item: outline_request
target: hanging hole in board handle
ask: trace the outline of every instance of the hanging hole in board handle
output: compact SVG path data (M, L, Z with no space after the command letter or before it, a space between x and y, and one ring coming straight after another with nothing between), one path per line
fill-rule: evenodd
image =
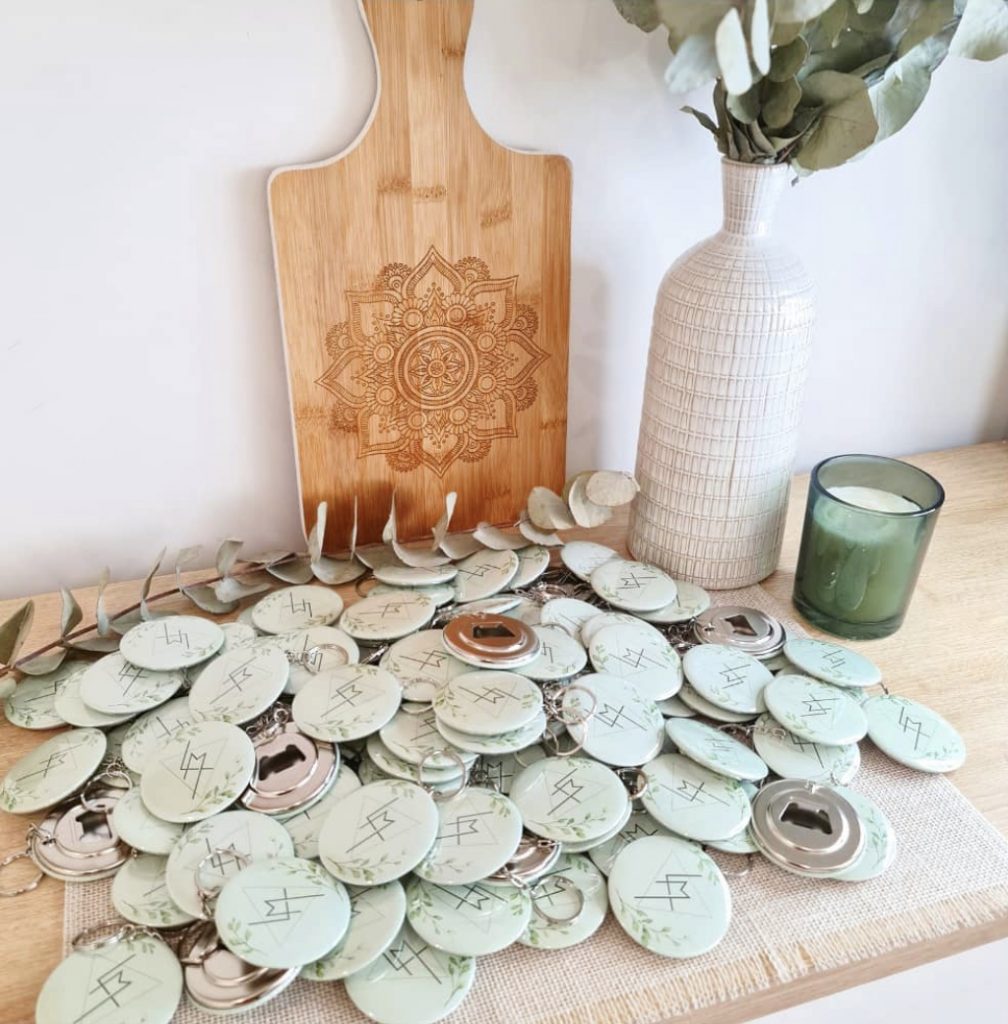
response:
M562 925L571 924L581 916L585 906L585 896L583 892L572 879L562 874L555 874L539 880L531 886L530 895L533 902L533 911L550 924ZM560 915L551 913L540 904L544 898L552 899L555 893L539 892L540 888L550 882L556 884L559 889L576 894L576 907L573 914Z
M35 890L45 878L45 872L39 871L34 878L20 886L9 888L0 888L0 898L15 897ZM25 858L33 863L35 862L27 848L25 850L17 851L9 854L0 861L0 874L10 865Z
M423 757L418 766L418 783L435 801L440 802L449 800L461 794L467 788L469 772L465 763L457 752L446 748L435 750L429 750ZM454 761L461 769L458 784L454 789L444 790L437 789L434 785L423 780L423 770L428 761L437 755L443 755Z

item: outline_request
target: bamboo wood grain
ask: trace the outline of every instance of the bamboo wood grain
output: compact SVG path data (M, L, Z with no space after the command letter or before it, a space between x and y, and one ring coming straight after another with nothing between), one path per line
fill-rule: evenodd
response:
M493 142L476 121L466 99L462 73L473 0L361 0L379 68L379 94L371 121L355 144L331 161L274 172L269 195L303 509L310 526L320 499L330 502L328 547L345 548L355 494L360 498L360 540L378 540L395 489L402 538L424 535L439 516L448 490L460 494L453 526L471 529L479 520L514 522L524 496L538 483L560 488L565 471L570 245L570 166L564 157L520 153Z
M947 498L905 625L893 638L855 645L877 661L894 690L921 699L949 717L964 735L970 752L965 766L952 776L953 781L1001 832L1008 836L1008 649L1002 639L1008 635L1008 559L1003 550L1008 531L1008 444L1002 442L912 457L908 460L934 474L945 486ZM0 978L0 1023L25 1024L33 1019L34 1000L45 977L59 959L62 934L63 885L48 879L34 894L0 902L0 932L5 938L5 969ZM1008 936L1007 917L978 928L964 929L940 940L916 944L884 956L813 975L747 997L745 1002L728 1003L694 1012L689 1019L700 1024L734 1024ZM808 477L797 477L792 490L780 570L762 583L768 592L785 603L790 599ZM0 725L0 772L50 734L22 731L2 721ZM40 596L29 645L39 646L58 632L59 600L55 593ZM3 813L0 817L0 850L20 848L27 820ZM625 515L602 529L579 532L600 542L623 548ZM107 591L110 609L118 609L137 600L137 581L111 585ZM93 608L94 588L76 592L88 613ZM0 619L10 614L19 602L0 602ZM155 584L155 592L173 585L167 577ZM353 587L342 587L345 600L354 600Z

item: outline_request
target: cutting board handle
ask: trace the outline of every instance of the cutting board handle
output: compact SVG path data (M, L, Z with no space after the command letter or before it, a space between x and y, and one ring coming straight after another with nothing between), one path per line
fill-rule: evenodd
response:
M474 0L360 0L362 14L372 40L378 66L379 96L376 117L401 120L401 112L410 108L403 95L413 83L422 81L427 94L424 100L441 108L430 111L433 116L444 116L442 104L449 97L465 96L463 71L468 35L473 13ZM472 118L467 101L464 105Z

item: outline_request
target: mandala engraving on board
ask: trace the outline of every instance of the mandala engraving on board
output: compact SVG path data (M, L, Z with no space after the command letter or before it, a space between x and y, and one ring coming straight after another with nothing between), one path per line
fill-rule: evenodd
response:
M349 319L330 328L324 344L332 362L317 382L339 400L328 421L332 430L356 435L359 457L383 455L392 470L409 471L424 465L441 477L456 461L477 462L488 456L494 439L517 436L517 415L534 403L537 393L536 370L549 357L535 342L539 319L533 307L517 302L517 276L492 279L486 262L470 256L451 265L433 245L414 268L396 262L382 267L370 291L345 291Z

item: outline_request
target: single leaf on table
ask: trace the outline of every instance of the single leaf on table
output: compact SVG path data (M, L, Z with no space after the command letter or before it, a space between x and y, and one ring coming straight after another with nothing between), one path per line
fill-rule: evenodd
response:
M739 95L748 91L754 83L744 32L738 10L732 7L724 16L718 25L715 35L715 47L717 60L725 86L729 95Z
M232 538L223 541L216 554L216 566L218 574L222 576L228 576L233 568L240 550L243 545L243 541Z
M528 545L524 537L511 534L487 522L480 522L473 532L472 537L485 547L494 550L517 550Z
M967 0L949 51L955 56L984 61L994 60L1008 53L1008 0Z
M444 511L432 529L433 537L432 550L436 550L441 547L444 539L447 535L457 500L457 493L453 491L446 494Z
M65 642L68 649L75 651L82 651L90 653L110 653L119 649L119 638L112 636L96 636Z
M357 579L367 571L367 567L355 557L344 560L333 559L326 556L322 556L311 564L312 571L316 579L323 583L333 586L351 582Z
M13 665L32 625L34 617L35 606L33 601L29 600L22 605L8 618L0 626L0 664L9 666Z
M120 635L125 633L134 626L139 624L144 621L140 614L139 608L122 614L111 620L110 625L113 630Z
M67 647L60 647L52 651L31 658L18 665L18 670L27 675L32 676L45 675L56 670L64 661L68 653Z
M809 53L808 43L799 35L787 45L779 46L773 50L770 69L768 76L771 81L778 82L787 80L797 75Z
M223 603L234 603L271 589L273 585L268 575L264 572L249 575L241 578L229 576L215 582L211 586L216 597Z
M108 637L112 631L111 625L105 604L104 592L110 580L110 569L106 567L102 569L98 580L95 613L97 634L102 637Z
M310 559L307 555L301 555L289 560L263 566L269 574L289 584L307 584L312 580L313 576Z
M576 475L566 500L577 525L586 528L593 528L603 525L612 518L612 507L599 505L589 499L586 492L586 486L592 475L590 471Z
M572 528L576 525L573 519L565 501L557 494L548 488L537 486L532 489L527 500L527 509L528 517L532 523L540 529L547 531Z
M770 26L768 0L754 0L750 17L749 30L749 40L752 60L761 74L766 75L770 68L771 59Z
M719 72L713 39L708 35L695 35L688 38L679 46L664 73L664 77L667 88L674 94L685 93L702 86L716 78Z
M657 0L613 0L614 5L622 17L631 24L646 32L651 32L662 23L657 8Z
M523 511L518 523L518 530L529 542L547 547L560 545L564 542L557 534L539 529L528 519L527 514Z
M802 83L805 102L822 107L818 122L798 148L793 162L803 170L812 171L839 166L869 147L876 137L878 126L865 83L858 77L831 71L823 71L809 76Z
M781 82L769 82L764 92L764 99L761 117L767 128L774 129L780 129L789 124L802 97L802 90L795 77Z
M888 67L882 79L869 89L869 95L878 125L877 142L891 136L905 126L920 106L928 92L933 72L944 59L948 52L948 42L936 36L918 45Z
M66 587L61 587L59 592L61 600L61 616L60 637L64 638L83 620L83 614L79 604L71 592Z
M182 594L200 609L212 614L227 614L235 610L238 606L238 600L223 601L218 598L213 585L205 584L195 584L190 586L180 588Z
M440 549L452 560L462 559L483 549L483 545L471 534L461 533L459 534L449 534L442 538Z

